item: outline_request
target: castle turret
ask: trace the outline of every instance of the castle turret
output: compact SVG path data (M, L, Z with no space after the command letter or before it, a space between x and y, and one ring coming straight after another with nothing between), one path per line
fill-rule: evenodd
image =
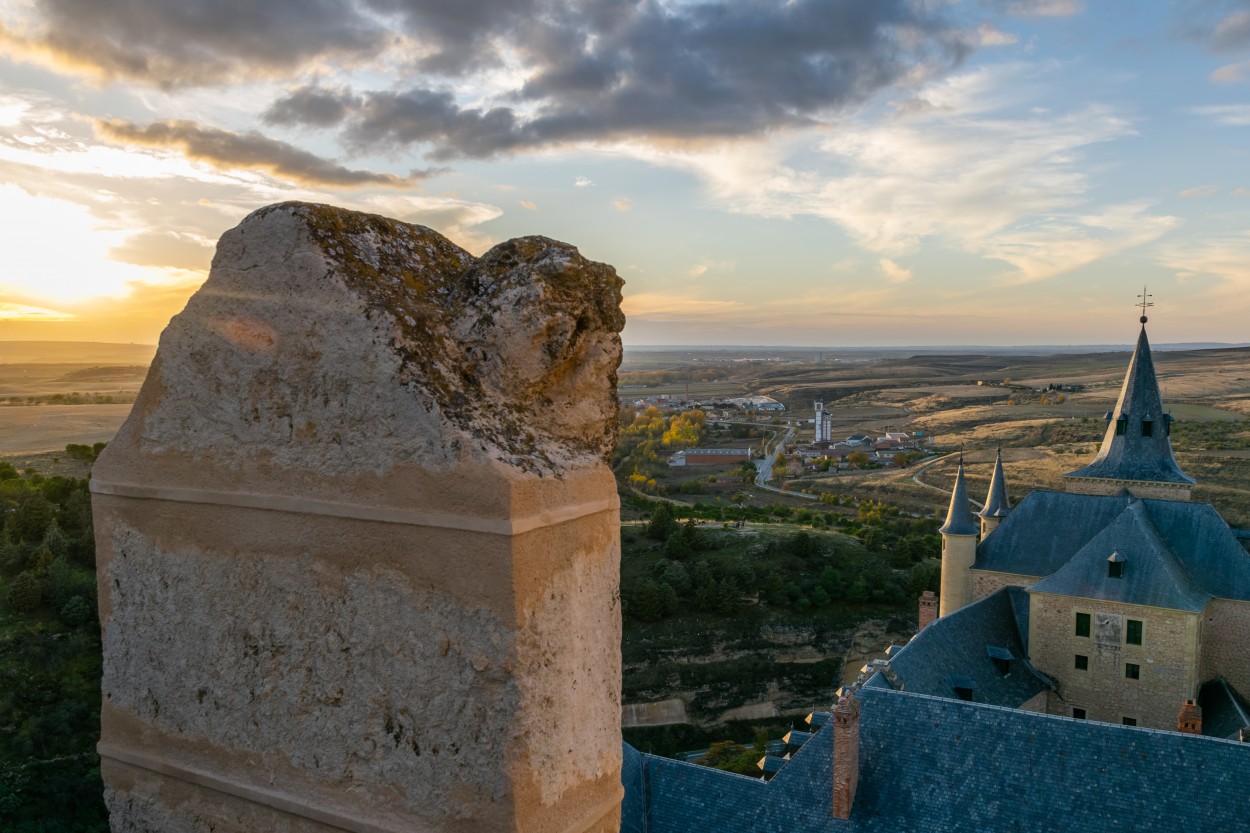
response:
M944 616L972 602L972 585L971 566L975 558L978 530L978 526L969 507L963 462L962 452L946 521L939 531L942 536L941 591L939 602L939 615Z
M1107 416L1108 424L1098 455L1089 465L1063 475L1068 491L1089 494L1115 494L1127 488L1136 497L1188 500L1195 481L1180 469L1173 455L1169 437L1172 417L1164 411L1145 328L1148 317L1141 315L1142 328L1115 407Z
M1010 512L1010 505L1008 500L1002 462L1001 447L997 454L993 473L984 507L977 515L981 518L981 535L982 539L997 527L998 523Z

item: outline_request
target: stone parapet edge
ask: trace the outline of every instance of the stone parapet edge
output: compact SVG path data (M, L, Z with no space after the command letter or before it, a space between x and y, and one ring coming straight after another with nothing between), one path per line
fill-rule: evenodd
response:
M90 488L94 494L128 498L265 510L378 522L458 530L495 535L512 536L551 526L558 525L619 508L619 499L615 497L509 519L491 518L414 510L398 507L372 506L283 495L233 492L176 487L157 487L128 483L111 483L92 480Z
M101 741L97 746L99 757L238 798L275 810L354 833L436 833L436 828L422 825L422 830L414 829L414 820L405 819L402 826L384 826L342 813L315 808L282 793L236 782L208 772L165 760ZM619 807L624 796L624 786L618 786L617 792L594 809L588 816L566 829L563 833L583 833L594 828Z

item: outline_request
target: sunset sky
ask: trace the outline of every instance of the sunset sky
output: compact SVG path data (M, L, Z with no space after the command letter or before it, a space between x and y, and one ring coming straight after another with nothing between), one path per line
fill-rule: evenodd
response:
M256 207L286 199L330 202L429 225L477 254L509 237L538 233L572 242L588 257L614 264L626 282L627 344L788 344L799 345L1125 343L1135 338L1134 294L1150 284L1154 341L1250 341L1250 0L963 0L820 0L704 2L600 0L0 0L0 338L151 342L206 276L216 239Z

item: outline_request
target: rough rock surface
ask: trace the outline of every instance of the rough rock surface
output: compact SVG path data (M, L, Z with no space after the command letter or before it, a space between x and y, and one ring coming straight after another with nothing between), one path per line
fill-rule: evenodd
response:
M158 354L129 419L95 465L93 483L104 660L101 757L113 828L128 831L358 830L517 831L608 830L618 821L620 752L619 506L607 459L614 441L621 282L611 267L587 261L570 245L535 236L508 241L476 259L430 229L325 206L287 203L256 211L222 238L209 280L163 333Z
M379 474L403 461L444 469L461 453L482 454L526 470L548 473L609 454L615 435L615 373L620 360L621 282L611 267L584 259L573 246L542 237L526 237L499 244L478 260L430 228L321 205L282 203L256 211L221 239L210 279L166 331L153 373L165 390L197 392L177 403L166 397L159 416L142 424L142 441L154 452L169 450L223 458L222 437L235 437L241 458L262 446L279 466L305 465L313 459L328 473L369 470ZM406 399L376 395L398 385L408 390ZM272 281L258 297L256 271ZM248 392L242 413L236 390ZM326 384L305 385L310 377Z

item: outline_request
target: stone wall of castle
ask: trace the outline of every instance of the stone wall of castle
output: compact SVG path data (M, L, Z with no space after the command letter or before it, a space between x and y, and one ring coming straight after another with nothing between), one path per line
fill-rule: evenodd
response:
M979 570L973 569L972 573L973 579L973 601L978 600L990 595L1007 586L1027 587L1039 581L1040 577Z
M1213 599L1202 617L1202 650L1201 681L1205 682L1219 676L1224 677L1242 696L1250 696L1250 608L1250 602L1224 599Z
M1200 614L1033 592L1030 592L1029 651L1034 667L1058 681L1059 693L1050 696L1048 711L1073 717L1073 709L1083 709L1088 719L1120 724L1125 717L1135 719L1138 726L1174 730L1177 710L1185 698L1196 697L1199 683ZM1128 644L1129 620L1141 623L1142 645ZM1076 614L1089 614L1089 636L1077 636ZM1127 674L1130 663L1138 668L1136 680ZM1085 657L1086 669L1077 669L1077 657Z
M1134 496L1143 499L1176 500L1187 501L1191 499L1193 485L1160 482L1136 481L1083 477L1064 477L1065 490L1072 493L1108 496L1117 495L1126 489Z

